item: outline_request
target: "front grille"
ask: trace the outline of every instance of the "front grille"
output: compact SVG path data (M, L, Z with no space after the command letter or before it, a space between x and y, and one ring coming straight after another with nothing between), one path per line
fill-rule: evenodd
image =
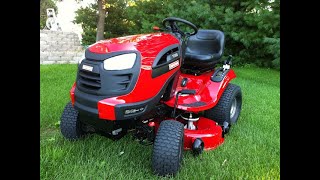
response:
M87 94L98 96L101 98L107 98L114 97L127 94L131 92L135 86L137 82L140 71L141 62L140 54L137 54L137 59L135 63L131 69L117 70L105 70L103 66L103 59L107 59L116 55L118 55L118 52L112 53L100 54L96 54L86 51L86 56L91 54L92 55L91 59L84 59L81 63L78 68L77 79L77 84L76 88L80 91ZM81 101L79 96L78 98L79 102Z
M79 73L79 78L80 86L84 86L82 87L92 90L97 90L101 88L101 83L100 74L95 72L91 72L83 70L80 70Z
M114 78L116 85L114 90L119 91L123 91L127 90L130 84L131 80L132 74L119 74L118 76L117 74L115 78Z

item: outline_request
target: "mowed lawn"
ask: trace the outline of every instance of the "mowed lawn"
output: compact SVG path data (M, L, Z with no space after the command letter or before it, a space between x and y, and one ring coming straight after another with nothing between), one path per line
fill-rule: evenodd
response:
M40 65L41 76L40 97L40 175L41 179L66 179L70 180L95 179L162 179L153 175L151 169L151 162L152 146L144 146L133 140L130 133L118 141L114 141L98 135L92 135L80 141L72 142L65 140L61 135L58 123L64 107L69 100L69 91L76 77L77 65ZM242 111L238 122L226 137L224 144L212 151L207 151L195 159L190 152L185 151L181 170L173 179L280 179L280 82L280 71L247 66L234 68L238 77L231 82L239 85L242 89L243 99Z

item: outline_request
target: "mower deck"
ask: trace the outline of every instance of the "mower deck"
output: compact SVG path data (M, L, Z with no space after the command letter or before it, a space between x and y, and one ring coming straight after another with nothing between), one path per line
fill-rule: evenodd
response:
M194 123L198 129L194 130L184 129L184 149L187 150L192 149L192 146L195 140L195 139L200 138L204 143L204 150L210 150L214 149L224 142L224 138L222 136L222 128L218 124L211 120L203 117L201 117L198 121Z
M202 140L204 143L204 150L212 150L216 148L224 142L223 133L222 127L220 126L215 122L209 119L204 117L200 117L198 121L194 122L194 124L197 128L198 129L192 130L184 128L184 149L187 150L191 150L193 146L194 141L198 138ZM155 126L155 130L157 133L160 123L160 122L156 120L152 125ZM181 118L177 118L176 120L184 124L185 120ZM176 121L173 119L166 119L168 120L172 120Z

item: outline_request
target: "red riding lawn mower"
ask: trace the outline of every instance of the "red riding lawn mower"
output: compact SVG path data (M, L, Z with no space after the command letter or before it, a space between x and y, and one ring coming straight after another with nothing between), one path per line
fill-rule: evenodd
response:
M180 167L183 153L183 149L192 151L194 155L198 155L205 150L211 150L223 143L225 135L229 130L231 125L236 122L240 114L242 102L242 94L239 86L229 83L236 75L230 67L232 55L222 62L223 66L216 68L223 54L225 40L224 33L218 30L209 30L199 29L191 22L178 18L170 17L163 20L163 28L154 27L154 30L162 31L157 33L135 35L104 40L98 42L88 47L85 52L85 58L79 61L76 81L70 91L71 102L66 105L61 118L60 131L66 139L76 140L90 133L97 133L113 139L118 139L122 137L129 131L143 144L153 144L152 169L155 174L162 176L175 175ZM182 27L190 31L186 32Z

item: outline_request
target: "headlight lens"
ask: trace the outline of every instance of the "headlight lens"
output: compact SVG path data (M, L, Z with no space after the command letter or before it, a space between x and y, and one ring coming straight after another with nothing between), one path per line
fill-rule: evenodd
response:
M112 57L105 60L104 61L104 69L107 70L121 70L128 69L132 68L135 62L136 58L136 54L134 53L127 53L129 54L124 54Z
M78 62L79 66L81 63L85 58L85 54L83 54L79 60Z

